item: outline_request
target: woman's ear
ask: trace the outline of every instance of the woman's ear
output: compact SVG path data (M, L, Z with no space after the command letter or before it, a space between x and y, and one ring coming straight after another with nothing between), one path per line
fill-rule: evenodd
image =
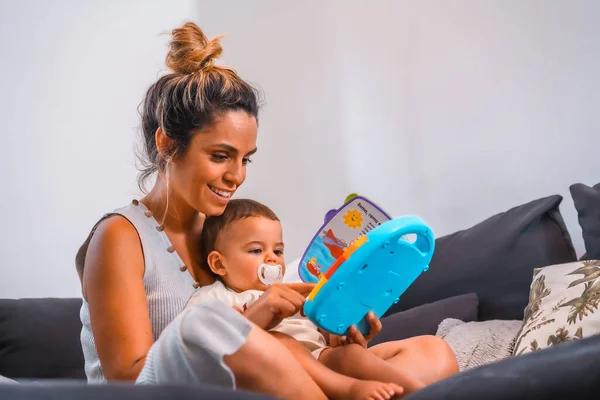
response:
M164 160L168 157L168 152L171 145L171 139L167 137L166 133L165 133L160 126L155 133L155 139L158 152Z
M223 257L218 251L214 250L208 254L207 261L209 266L212 272L220 276L226 276L227 272L223 263Z

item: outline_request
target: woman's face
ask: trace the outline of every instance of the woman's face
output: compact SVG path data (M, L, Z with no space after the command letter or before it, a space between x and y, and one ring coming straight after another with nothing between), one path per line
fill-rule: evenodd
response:
M169 184L171 193L180 198L200 213L207 215L220 215L237 188L244 182L246 175L246 167L250 157L256 151L257 125L256 119L244 111L231 111L217 118L213 125L194 135L185 153L173 159L169 166Z

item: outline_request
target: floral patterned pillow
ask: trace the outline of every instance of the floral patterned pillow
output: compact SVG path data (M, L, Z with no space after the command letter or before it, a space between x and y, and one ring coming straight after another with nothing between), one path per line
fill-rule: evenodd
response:
M523 325L517 336L514 348L513 355L519 355L556 345L566 341L579 339L595 335L600 333L600 313L598 309L600 301L600 260L588 260L556 265L535 269L533 275L533 281L530 287L529 303L525 309Z

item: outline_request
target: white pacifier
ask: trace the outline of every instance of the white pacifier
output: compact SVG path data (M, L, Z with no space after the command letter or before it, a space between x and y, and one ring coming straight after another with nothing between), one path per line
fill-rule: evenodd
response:
M282 281L283 277L283 269L281 265L277 265L261 264L257 270L258 277L261 282L266 285L270 285Z

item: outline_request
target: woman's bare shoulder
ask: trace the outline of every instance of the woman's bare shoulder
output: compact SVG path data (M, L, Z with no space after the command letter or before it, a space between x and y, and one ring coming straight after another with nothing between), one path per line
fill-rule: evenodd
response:
M86 250L84 266L82 276L84 297L86 292L86 288L90 283L108 275L142 279L144 272L144 257L140 240L137 230L127 218L117 214L108 217L98 224Z

